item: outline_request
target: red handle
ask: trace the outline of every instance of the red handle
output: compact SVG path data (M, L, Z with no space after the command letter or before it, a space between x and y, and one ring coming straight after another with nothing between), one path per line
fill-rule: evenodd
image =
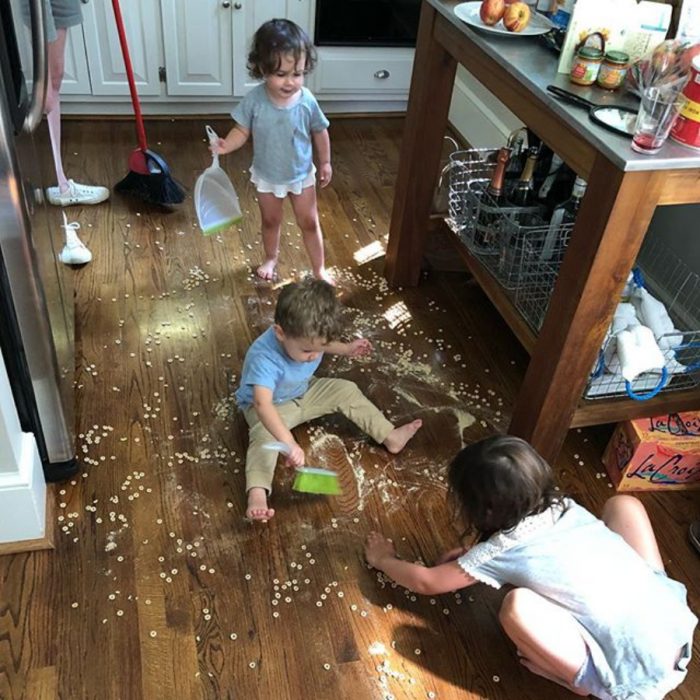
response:
M112 4L121 48L127 76L136 122L136 129L139 148L144 152L148 148L139 99L136 88L132 66L127 42L125 29L119 4L119 0L112 0Z

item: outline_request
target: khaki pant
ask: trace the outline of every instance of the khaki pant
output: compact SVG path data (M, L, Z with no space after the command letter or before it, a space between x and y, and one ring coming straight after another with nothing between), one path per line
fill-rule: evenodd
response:
M382 444L394 427L371 401L365 397L354 382L335 378L312 378L307 392L301 397L275 406L283 422L291 429L301 424L322 416L338 412L343 414L377 442ZM246 458L246 492L254 487L263 487L270 493L278 452L262 448L263 444L277 440L260 422L256 411L252 406L243 411L249 426L249 445Z

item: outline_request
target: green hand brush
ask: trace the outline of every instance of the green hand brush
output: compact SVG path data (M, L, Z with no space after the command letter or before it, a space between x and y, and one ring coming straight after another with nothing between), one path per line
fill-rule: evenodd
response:
M334 471L316 467L297 467L295 479L292 486L293 490L305 493L329 495L339 495L342 493L339 482L338 474ZM290 451L287 445L281 442L271 442L262 446L266 449L273 450L289 455Z
M335 495L341 495L341 490L339 483L338 474L334 471L321 468L311 467L300 467L295 469L297 473L292 487L295 491L314 494Z

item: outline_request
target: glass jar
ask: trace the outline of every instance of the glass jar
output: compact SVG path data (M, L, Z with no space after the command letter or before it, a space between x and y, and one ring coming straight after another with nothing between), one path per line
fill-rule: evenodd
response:
M602 62L604 54L602 49L584 45L579 48L576 53L573 60L570 75L570 82L584 86L590 86L595 82Z
M611 90L615 90L623 84L629 64L629 55L621 51L610 51L606 53L600 66L596 82L600 87Z

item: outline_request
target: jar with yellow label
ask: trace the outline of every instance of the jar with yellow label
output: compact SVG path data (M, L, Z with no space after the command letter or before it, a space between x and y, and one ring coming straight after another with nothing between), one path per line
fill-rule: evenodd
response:
M610 51L606 53L600 66L596 82L600 87L611 90L615 90L623 84L629 64L629 55L621 51Z
M596 80L604 55L602 49L584 45L579 48L573 60L570 75L570 82L584 86L592 85Z

